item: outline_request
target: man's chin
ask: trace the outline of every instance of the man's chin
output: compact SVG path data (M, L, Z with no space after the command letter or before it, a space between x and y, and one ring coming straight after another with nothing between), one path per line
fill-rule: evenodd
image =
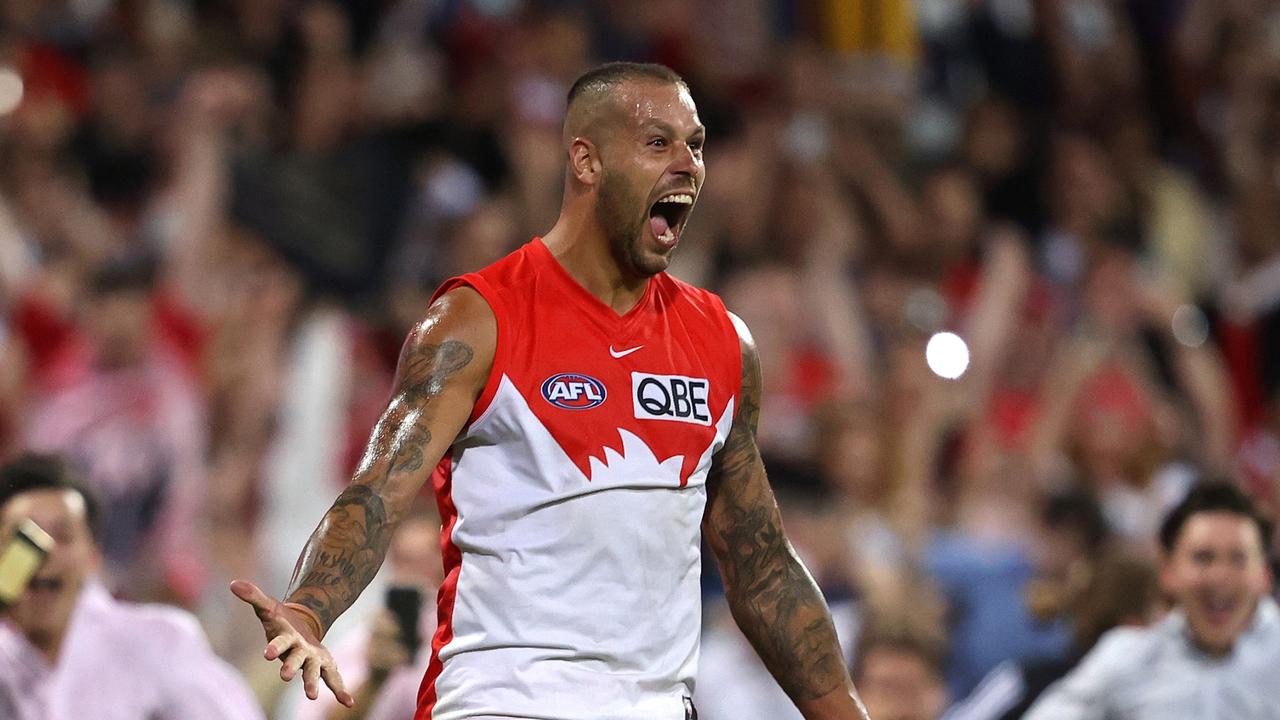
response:
M638 252L630 253L630 263L632 272L639 277L652 277L667 270L670 264L671 252L659 252L649 249L638 249Z
M67 622L74 606L74 594L63 590L55 595L44 593L29 593L9 610L7 617L28 635L56 634L62 625Z
M1243 633L1243 628L1229 631L1215 627L1211 629L1192 629L1192 638L1196 646L1209 655L1217 657L1229 654L1238 639L1239 635Z

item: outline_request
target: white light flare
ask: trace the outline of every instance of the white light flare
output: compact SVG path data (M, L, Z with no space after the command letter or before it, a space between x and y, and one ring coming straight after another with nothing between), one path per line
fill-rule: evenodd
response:
M926 346L926 360L930 370L940 377L951 380L959 379L967 370L970 359L970 354L967 345L962 338L952 332L938 332L931 337Z

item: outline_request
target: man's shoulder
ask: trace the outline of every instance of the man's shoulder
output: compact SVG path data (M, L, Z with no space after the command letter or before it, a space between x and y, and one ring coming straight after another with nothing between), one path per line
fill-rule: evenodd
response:
M663 298L662 306L667 310L689 308L707 317L714 318L719 322L727 321L731 315L722 299L713 291L695 285L662 271L651 279L658 285L656 295Z
M712 291L693 284L664 271L653 276L653 278L666 292L683 296L702 302L715 302L723 306L723 302L717 294Z
M1176 639L1177 633L1170 619L1166 619L1148 626L1119 626L1108 631L1102 635L1090 653L1121 658L1130 657L1136 662L1142 653L1158 649Z
M155 645L170 647L175 645L207 647L207 638L197 618L191 613L179 607L154 603L135 603L107 597L98 600L94 615L100 628L104 630L122 645L145 649Z
M1107 631L1087 654L1081 664L1108 676L1112 684L1123 684L1146 677L1153 667L1164 658L1180 656L1184 641L1179 617L1171 616L1147 626L1120 626Z

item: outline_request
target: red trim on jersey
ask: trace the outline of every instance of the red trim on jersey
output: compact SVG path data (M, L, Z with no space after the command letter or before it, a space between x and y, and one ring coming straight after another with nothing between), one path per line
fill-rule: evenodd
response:
M431 658L418 695L418 709L414 720L431 720L437 697L436 681L444 668L439 656L441 649L453 639L453 614L462 559L460 551L452 541L452 533L458 519L458 514L452 498L452 457L446 456L437 466L432 478L437 498L438 509L442 520L441 545L445 576L438 593L437 603L438 613L437 629L433 637Z
M499 295L488 281L476 272L448 279L436 290L431 299L431 303L457 287L469 287L481 295L495 315L497 334L494 357L487 381L473 408L467 424L474 423L484 412L492 401L506 367L505 354L510 344L506 341L510 331L510 323Z

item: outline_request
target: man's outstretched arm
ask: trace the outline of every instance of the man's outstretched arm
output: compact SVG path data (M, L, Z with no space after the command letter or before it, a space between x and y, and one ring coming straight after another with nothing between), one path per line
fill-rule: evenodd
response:
M849 677L825 600L785 536L775 498L768 483L755 438L762 385L755 345L744 325L735 317L742 347L742 386L735 420L724 447L716 455L708 480L708 502L703 523L704 535L720 566L728 602L735 620L780 685L808 720L866 720L867 716Z
M308 697L317 697L319 680L323 679L345 705L351 703L329 655L319 642L334 620L352 604L381 567L394 529L437 464L465 424L488 378L496 343L496 322L487 304L474 290L458 287L430 306L424 319L412 330L401 351L392 398L373 430L364 455L352 481L331 506L302 550L284 604L273 599L251 584L239 580L231 586L234 593L254 606L269 641L264 656L269 660L282 659L281 678L288 682L301 669Z

